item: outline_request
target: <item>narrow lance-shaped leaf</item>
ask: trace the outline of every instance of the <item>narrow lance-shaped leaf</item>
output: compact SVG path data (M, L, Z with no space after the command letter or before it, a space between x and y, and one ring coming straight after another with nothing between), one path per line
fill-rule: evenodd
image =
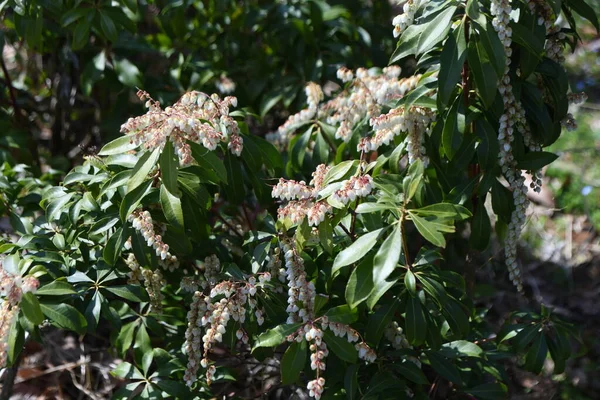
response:
M367 254L373 247L377 241L378 236L382 232L384 228L381 228L363 235L359 238L347 248L345 249L337 255L334 261L332 269L332 275L343 267L351 264L359 260Z

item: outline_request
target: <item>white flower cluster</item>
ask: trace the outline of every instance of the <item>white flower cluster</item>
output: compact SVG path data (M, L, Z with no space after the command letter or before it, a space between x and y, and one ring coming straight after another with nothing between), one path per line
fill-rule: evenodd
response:
M188 357L188 363L185 374L186 384L191 385L196 379L199 364L206 369L206 380L209 385L214 378L215 368L208 358L210 350L218 343L222 342L228 323L231 319L242 324L246 321L246 311L255 309L254 314L259 325L264 322L264 311L257 308L257 302L254 297L257 293L257 288L264 287L271 278L269 273L260 274L258 283L253 275L245 283L226 281L220 282L211 289L209 295L205 296L200 292L195 293L187 318L189 323L185 334L186 340L185 346ZM235 335L246 344L250 340L243 330L238 330Z
M313 319L314 304L316 295L316 290L313 282L308 281L304 267L304 261L297 251L295 247L286 241L280 241L281 249L284 255L285 265L285 273L288 283L288 306L286 310L288 313L287 323L303 322L307 322Z
M319 164L315 170L312 174L312 179L310 183L313 187L315 192L317 192L323 188L323 184L325 180L326 175L331 168L325 164Z
M293 224L300 223L306 217L310 226L316 226L323 222L327 213L331 211L331 207L325 201L316 201L316 196L322 185L326 174L330 168L322 164L317 167L316 171L312 173L313 178L311 182L312 187L308 185L303 181L299 182L292 180L287 180L280 178L279 183L272 189L272 197L284 200L290 200L287 204L279 207L278 212L278 218L281 219L289 218Z
M337 70L337 78L341 81L345 83L352 81L354 78L354 74L351 70L346 67L342 67Z
M230 94L234 92L236 88L236 83L224 74L221 74L221 75L217 81L216 81L215 85L218 91L223 94Z
M304 181L297 182L293 180L287 180L280 177L278 184L273 187L272 194L272 198L279 198L282 200L307 199L313 197L313 189L306 185Z
M336 138L347 142L351 139L353 127L367 117L371 118L380 114L382 106L392 100L401 98L406 93L415 87L421 75L399 79L401 69L395 65L383 69L383 74L378 74L373 70L367 70L363 68L356 69L356 75L346 68L342 68L340 75L345 79L355 75L354 79L348 89L342 92L337 96L323 105L320 117L325 117L328 124L338 127L335 134Z
M148 112L144 115L130 119L121 126L121 132L130 135L132 143L141 144L147 150L162 149L168 139L172 142L176 153L182 166L191 164L193 160L190 147L186 141L198 142L211 151L216 149L218 143L228 141L233 143L229 148L233 154L241 154L242 142L237 122L229 116L229 106L237 106L237 98L229 96L222 100L215 93L211 96L195 91L184 94L173 106L162 109L159 102L155 101L145 92L140 90L138 94L141 100L147 100L146 105Z
M135 256L133 253L129 253L127 258L125 261L126 265L129 267L130 271L127 275L128 275L128 284L138 284L144 279L142 273L142 269ZM128 250L131 248L130 246Z
M527 186L525 186L525 180L517 166L512 153L512 143L514 139L514 129L520 129L523 135L525 143L532 149L537 149L537 145L532 140L522 105L515 97L513 92L509 74L509 68L511 61L512 50L510 46L512 42L512 31L509 26L512 9L509 0L491 0L491 12L494 17L492 23L503 44L506 57L506 63L504 75L499 85L499 90L503 97L504 113L501 117L498 138L500 146L499 163L512 191L515 208L511 216L505 246L506 263L509 271L509 277L519 291L523 290L519 266L517 262L517 248L518 238L525 221L525 215L529 202L527 198ZM541 189L536 185L542 181L535 175L536 191Z
M323 377L319 377L318 379L312 380L307 384L307 388L309 391L309 396L313 397L318 400L320 399L324 390L325 380Z
M409 26L413 24L416 12L422 6L428 3L430 0L409 0L404 2L403 9L403 14L399 14L393 19L392 23L394 26L393 34L395 38L399 37L402 32Z
M374 350L369 347L364 341L360 340L360 336L358 332L346 324L331 322L328 321L327 317L322 317L322 322L321 324L324 329L328 328L336 337L346 337L349 343L355 343L356 341L355 347L358 352L358 357L364 360L368 363L372 363L376 360L377 356Z
M371 193L373 186L373 180L371 176L367 174L358 177L354 176L349 179L350 180L343 181L340 189L334 192L331 196L332 200L338 201L345 205L361 197L364 197Z
M386 338L392 345L393 349L407 349L412 348L403 332L403 329L399 326L397 322L394 321L387 326L384 332Z
M402 107L392 109L386 114L370 119L369 123L373 127L374 133L372 137L361 142L358 149L360 151L374 151L383 145L387 145L392 142L394 137L402 133L406 132L407 136L405 140L409 157L409 163L413 162L417 159L422 159L425 163L428 161L425 155L425 148L423 144L425 138L425 134L429 131L430 125L435 119L435 113L429 108L415 106L411 106L408 110Z
M39 286L39 282L35 277L31 276L23 277L19 275L14 275L5 270L2 265L2 261L0 259L0 296L2 299L0 306L0 368L3 368L6 364L8 352L8 341L13 323L15 322L20 310L20 304L23 294L30 292L35 292Z
M132 223L133 228L140 232L149 247L154 247L156 255L160 257L159 264L162 268L172 271L179 267L179 262L177 257L169 253L169 246L163 242L161 236L155 233L153 221L149 212L136 210L128 216L128 221Z
M305 88L305 93L307 97L307 102L308 108L304 109L297 113L290 116L283 125L279 127L277 131L266 135L266 139L282 147L286 145L289 140L289 135L298 127L312 120L317 115L318 105L324 98L324 95L321 87L317 84L313 82L309 82Z

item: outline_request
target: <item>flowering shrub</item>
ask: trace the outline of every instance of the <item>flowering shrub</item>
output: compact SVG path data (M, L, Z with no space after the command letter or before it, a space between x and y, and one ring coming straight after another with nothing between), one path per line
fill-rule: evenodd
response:
M562 48L576 33L572 11L590 19L593 14L581 0L554 2L409 1L392 25L399 42L391 62L413 56L418 74L401 78L400 68L339 70L340 89L328 100L317 83L306 85L307 106L265 139L248 134L247 113L235 109L236 98L191 92L164 109L144 91L137 93L149 111L122 124L122 135L66 175L61 186L45 188L40 203L45 213L19 211L35 185L21 187L21 177L8 174L3 180L6 207L20 239L3 245L2 294L4 299L1 325L3 360L13 364L26 338L40 339L40 325L47 323L82 334L95 332L100 323L111 324L113 351L124 360L112 373L126 381L117 398L160 396L211 398L210 390L241 371L221 361L223 352L243 360L280 363L282 385L300 384L312 398L425 398L433 382L448 382L448 397L463 394L483 399L507 397L503 361L512 354L525 354L525 368L539 374L549 353L558 374L564 367L575 330L543 308L540 314L517 311L498 333L483 325L474 306L465 258L488 247L492 226L486 203L490 197L497 234L504 240L507 274L518 292L525 291L516 253L519 234L526 217L529 190L540 190L542 168L557 157L542 150L575 122L568 113L569 101L582 101L582 94L569 94L562 62ZM530 188L525 185L525 171L532 176ZM254 388L267 393L273 386Z

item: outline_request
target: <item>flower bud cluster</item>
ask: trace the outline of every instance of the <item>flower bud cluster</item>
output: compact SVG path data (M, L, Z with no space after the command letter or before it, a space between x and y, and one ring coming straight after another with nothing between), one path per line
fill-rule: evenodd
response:
M370 119L369 123L373 127L374 135L363 144L363 147L358 150L369 151L377 150L381 145L387 145L392 142L394 137L402 133L406 132L407 136L405 140L409 157L409 163L414 162L417 158L426 161L424 143L425 135L429 130L430 125L435 119L435 114L431 109L417 106L412 106L407 110L403 107L395 108L391 110L386 114Z
M161 236L155 233L153 221L149 212L136 210L128 216L128 221L132 223L133 228L140 232L143 237L146 241L147 245L155 249L156 255L160 257L159 264L163 269L167 269L171 271L175 270L179 266L179 262L176 257L169 252L169 246L163 242Z
M290 116L283 125L280 126L277 131L266 135L267 140L282 147L286 147L290 134L297 128L313 119L317 115L318 105L323 99L324 97L323 91L319 85L313 82L309 82L305 88L305 93L307 97L307 102L308 108L304 109L297 113Z
M342 67L337 70L337 78L341 81L345 83L352 81L354 78L354 74L351 70L346 67Z
M393 321L393 322L389 324L386 328L384 332L385 337L391 344L393 348L398 350L403 349L408 349L412 348L406 337L403 332L403 329L399 326L397 322Z
M358 198L367 196L373 190L373 180L371 176L367 174L358 177L354 176L347 180L342 182L341 188L333 193L331 197L333 200L338 201L345 205Z
M144 281L144 285L150 299L150 303L154 311L159 312L162 310L162 302L164 298L163 294L161 292L162 287L166 286L166 282L163 277L159 269L153 271L147 268L142 270L142 276Z
M568 101L569 105L579 105L584 103L587 101L588 97L585 92L582 92L578 93L571 93L567 94Z
M312 187L308 185L303 181L299 182L292 180L287 180L280 178L279 183L272 189L272 197L284 200L291 200L285 205L280 206L278 210L278 218L281 219L289 218L293 224L298 224L308 217L308 222L310 226L316 226L323 222L327 213L331 211L331 207L325 201L316 201L317 194L323 184L324 178L329 168L321 163L313 174L311 182Z
M319 378L309 381L307 385L307 389L309 390L309 397L313 397L317 400L319 400L321 397L324 390L325 380L323 377L319 377Z
M194 293L193 300L187 317L188 325L186 332L186 351L188 355L188 363L185 374L185 382L190 385L196 380L198 365L206 369L206 378L208 385L214 378L215 366L211 365L208 357L210 350L223 341L223 336L226 332L226 327L231 319L241 324L245 323L247 310L253 310L258 324L264 323L264 311L257 308L257 301L255 297L257 293L257 288L262 288L271 280L271 274L267 272L258 276L258 282L255 276L250 276L247 282L222 281L211 288L208 297L198 291ZM241 329L236 332L236 337L246 344L249 339L247 334Z
M382 106L392 100L401 98L404 94L416 87L420 75L407 78L399 79L400 68L396 66L391 66L383 69L383 74L378 74L371 70L360 68L356 70L355 78L349 88L323 105L319 117L325 117L328 124L338 127L335 134L336 138L348 142L351 137L353 128L365 118L371 118L377 116L381 113ZM351 71L344 67L340 74L344 79L354 75Z
M281 249L284 255L285 265L285 273L288 283L288 306L286 310L288 313L287 323L303 322L307 322L313 319L314 304L316 295L316 290L313 282L308 281L304 267L304 261L297 251L295 247L283 239L280 243Z
M429 0L409 0L404 2L403 9L403 14L399 14L393 19L392 23L394 26L393 34L395 38L399 37L404 30L408 27L414 23L415 15L419 8L423 6L429 2Z
M317 192L323 188L323 184L327 173L330 169L330 167L325 164L320 164L312 174L312 180L310 181L310 185L312 185L314 189L314 192Z
M128 275L128 284L138 284L144 279L142 273L142 269L135 256L133 253L129 253L127 258L125 261L126 265L129 267L130 271L127 275Z
M348 325L340 323L330 322L328 321L327 317L322 317L322 322L321 324L324 329L328 328L336 337L346 337L349 343L356 343L355 347L358 352L358 357L364 360L368 363L371 363L375 361L377 357L375 351L368 346L365 342L361 340L359 333Z
M576 121L572 113L568 113L566 117L561 121L561 125L568 131L572 131L576 130L578 126Z
M505 246L505 256L510 278L520 292L522 289L522 282L516 256L518 239L525 220L525 213L529 203L527 196L527 186L525 186L525 180L517 166L512 153L512 143L515 139L514 130L519 129L523 135L525 144L531 149L538 149L539 145L533 142L522 104L515 98L512 88L509 73L512 51L511 47L512 39L512 31L509 26L512 9L509 0L491 0L491 12L494 17L492 23L503 44L506 57L506 64L504 74L499 85L499 90L503 97L504 112L500 119L500 127L498 137L500 146L499 163L512 191L515 209L511 215ZM535 184L541 183L536 175ZM534 189L539 191L539 186Z
M5 366L9 349L8 346L8 340L10 335L10 331L18 315L20 308L20 304L23 294L36 291L39 286L39 282L35 277L31 276L23 277L19 275L13 275L4 269L0 259L0 296L2 299L0 306L0 368Z
M304 181L297 182L293 180L287 180L280 177L278 184L273 187L272 194L272 198L279 198L282 200L307 199L312 197L314 190L308 186L306 184Z
M222 100L217 94L209 95L195 91L184 94L173 106L162 109L159 102L155 101L145 92L140 90L138 94L141 100L147 100L146 105L148 112L144 115L130 119L121 126L121 132L131 136L131 142L142 146L147 150L162 149L168 140L172 142L176 153L182 166L191 164L193 160L190 147L187 143L187 140L201 144L209 150L215 150L219 142L223 142L233 139L234 143L229 149L235 154L241 153L242 142L239 137L239 128L236 122L229 116L229 106L237 106L237 98L229 96Z

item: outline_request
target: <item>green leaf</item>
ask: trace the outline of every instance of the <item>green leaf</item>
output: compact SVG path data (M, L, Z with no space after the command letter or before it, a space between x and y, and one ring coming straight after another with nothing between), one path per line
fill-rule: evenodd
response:
M473 343L465 340L458 340L443 344L440 350L439 349L439 353L449 358L457 358L465 356L468 357L474 357L479 358L483 356L483 351L480 347Z
M448 38L443 47L440 57L440 67L438 83L439 87L438 94L438 99L445 105L447 105L454 90L461 77L461 73L466 55L466 48L467 48L464 29L464 22L463 20Z
M470 327L469 323L469 319L465 312L459 303L451 297L449 295L448 300L442 309L442 312L451 329L453 334L458 337L464 337L468 334Z
M340 252L335 258L332 269L332 275L340 269L357 261L364 257L373 247L384 228L381 228L363 235L359 238L347 248Z
M349 277L345 292L345 296L347 303L351 308L355 308L359 304L368 298L375 287L373 279L373 268L372 259L369 257L361 262L353 271Z
M329 322L332 322L346 324L350 324L358 320L358 311L356 308L352 308L345 304L343 305L337 306L329 309L324 315L328 318Z
M555 154L547 152L540 151L538 152L532 152L526 153L522 159L517 160L517 168L525 170L530 170L535 171L540 169L556 160L559 157Z
M561 350L556 342L551 337L547 336L546 339L549 351L553 361L554 365L553 374L560 374L564 372L566 365L566 359L561 352Z
M427 240L433 244L439 247L445 247L446 243L445 239L442 233L437 230L433 222L428 221L409 211L411 219L415 225L420 234Z
M178 186L177 182L179 162L174 152L172 142L168 140L165 145L159 157L159 162L161 173L161 179L163 184L170 193L174 194L178 194Z
M327 330L323 332L324 335L323 340L327 345L328 349L332 351L336 356L342 360L352 364L357 362L358 356L357 350L352 343L349 343L346 337L338 337L334 335L331 331Z
M503 43L500 40L497 33L489 20L488 20L482 12L478 19L474 21L482 44L490 61L494 67L497 77L499 78L503 76L505 67L505 55Z
M533 324L526 327L521 330L515 337L513 341L515 348L519 351L523 351L532 340L540 333L540 326L537 324Z
M106 217L93 224L90 230L89 235L95 235L103 233L107 231L117 224L120 221L118 217Z
M86 318L76 309L74 307L67 304L48 304L42 303L40 306L43 313L51 322L61 328L73 331L79 334L84 334L87 326Z
M191 146L193 157L201 168L214 173L220 182L228 183L228 172L223 161L212 151L209 150L197 143L189 141L187 142Z
M432 368L440 375L449 381L454 383L458 385L462 385L462 380L459 369L448 360L448 359L437 352L429 351L425 351L426 354L430 362Z
M124 245L127 239L124 232L123 228L118 228L115 232L108 240L105 247L103 251L103 259L111 266L115 264L121 253Z
M401 224L397 223L392 232L384 242L375 255L372 268L372 280L375 286L378 286L383 283L394 270L399 262L402 246L402 237Z
M404 279L404 283L407 290L409 294L413 297L417 296L416 287L416 279L415 275L411 270L407 270Z
M387 327L391 323L400 304L399 300L396 298L392 303L383 305L374 312L369 317L365 334L365 339L374 345L378 345Z
M471 232L469 240L469 245L475 249L481 251L485 250L489 244L492 230L489 215L483 201L479 198L477 205L476 211L471 223Z
M148 295L140 286L128 284L129 285L107 286L103 288L124 299L136 302L148 302Z
M127 187L127 193L130 193L144 182L148 176L150 172L156 165L156 163L160 154L160 148L156 148L151 152L146 152L140 157L133 170L133 174L129 180Z
M180 198L174 195L169 192L165 185L162 185L160 189L160 200L164 215L169 223L174 226L183 229L184 227L184 220L181 202Z
M498 86L498 78L495 72L494 67L489 60L483 44L479 41L477 35L469 42L468 51L469 66L473 75L476 87L476 91L485 107L485 109L489 109L493 104L496 98Z
M63 14L60 20L61 26L65 27L75 22L87 14L91 11L89 8L80 7L76 7L68 11Z
M585 0L568 0L567 5L569 7L583 18L591 22L594 27L595 27L597 32L600 32L600 27L597 15L595 9L588 4Z
M417 384L422 385L428 385L429 383L428 379L422 371L416 364L411 361L406 361L406 360L400 363L390 363L389 367L403 377Z
M114 23L110 17L101 11L99 11L101 27L102 31L106 37L109 41L113 42L117 41L118 37L118 32L116 28Z
M406 322L406 335L408 340L412 345L417 346L423 343L426 339L427 327L427 321L425 317L425 312L421 303L418 297L406 296L407 301L406 308L406 314L405 318Z
M73 32L73 39L72 46L73 50L77 50L81 49L88 43L89 39L89 35L90 25L89 18L83 18L78 21L76 26Z
M284 354L281 361L281 380L283 385L288 385L298 381L301 371L304 369L307 357L307 348L306 341L302 340L300 343L293 341Z
M72 285L67 282L61 281L53 281L37 289L36 294L38 296L55 296L75 294L77 292L73 289Z
M111 373L113 376L124 379L140 379L138 380L145 379L143 375L136 367L131 364L127 362L121 361L117 366Z
M548 352L548 347L546 342L545 335L539 332L533 342L533 343L526 356L525 368L529 371L534 373L539 374L542 368Z
M36 296L33 293L29 292L24 294L23 293L20 306L25 316L29 321L35 325L39 325L44 321L44 317L40 307L40 304Z
M225 164L227 172L227 186L225 186L225 190L228 196L229 200L237 204L241 204L244 200L245 194L246 194L243 179L242 165L238 158L228 152L225 157Z
M474 396L478 399L485 400L501 400L506 399L508 391L506 386L502 383L487 383L480 385L476 386L470 389L465 390L465 392Z
M121 203L119 212L121 220L125 222L130 214L136 209L142 199L147 195L150 190L153 180L148 180L143 184L139 186L131 192L126 194L123 199Z
M422 273L415 274L423 286L423 288L428 295L431 296L441 309L445 306L447 296L446 291L441 283L433 279L426 276Z
M352 364L347 367L344 378L344 389L346 393L346 400L357 400L358 398L357 394L358 390L358 371L361 365L357 364Z
M457 8L456 6L448 6L435 17L431 21L427 22L425 27L419 38L417 46L417 54L422 54L428 51L436 44L445 38L450 30L452 18Z
M472 213L468 209L463 206L457 204L447 203L436 203L417 209L410 210L412 213L416 213L422 216L434 216L438 218L447 218L455 220L463 220L471 217Z
M23 349L25 341L25 332L19 320L15 318L10 326L8 326L8 333L7 348L6 352L9 365L14 365L19 355Z
M463 133L459 130L458 123L458 112L461 99L459 95L455 100L451 108L448 112L444 121L442 135L442 142L444 153L449 160L452 160L454 156L460 147L462 140Z
M479 163L484 170L489 170L496 166L497 164L499 150L499 146L496 132L488 121L484 118L480 118L475 121L475 132L480 140L477 149L477 154Z
M295 333L302 325L301 323L296 323L294 324L283 324L262 333L256 338L253 350L257 348L264 347L274 347L284 342L288 336Z

